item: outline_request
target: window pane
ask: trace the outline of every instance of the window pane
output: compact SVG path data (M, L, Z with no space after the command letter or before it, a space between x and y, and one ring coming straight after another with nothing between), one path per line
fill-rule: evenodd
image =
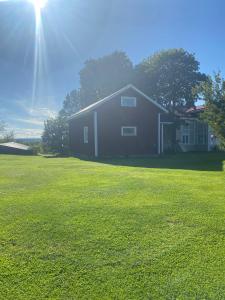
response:
M137 132L136 127L122 127L122 136L136 136L137 134Z
M126 107L136 107L136 98L134 97L128 97L122 96L121 99L121 106Z

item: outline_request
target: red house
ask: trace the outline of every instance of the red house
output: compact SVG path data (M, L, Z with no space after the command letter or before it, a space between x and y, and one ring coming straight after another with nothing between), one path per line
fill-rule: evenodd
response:
M162 121L168 113L166 109L146 95L134 86L130 84L111 95L87 107L70 117L69 122L70 147L72 152L76 154L99 157L100 156L116 156L160 154L162 151L163 137L162 128L166 128L167 125L172 123Z

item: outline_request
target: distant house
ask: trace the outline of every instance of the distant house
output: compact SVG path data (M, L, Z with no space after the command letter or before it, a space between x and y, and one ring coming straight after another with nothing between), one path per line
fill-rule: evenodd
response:
M182 120L180 127L177 129L175 125L175 118L163 107L134 86L130 84L111 95L87 107L73 115L69 119L69 126L70 148L73 153L96 157L103 156L150 155L160 154L168 150L174 149L174 146L179 147L180 151L206 150L210 150L209 141L209 130L207 125L198 119L195 111L188 111L183 114L175 117Z
M29 146L13 142L8 142L10 143L4 143L0 144L0 154L8 154L25 155L29 155L33 154L33 153L32 149Z

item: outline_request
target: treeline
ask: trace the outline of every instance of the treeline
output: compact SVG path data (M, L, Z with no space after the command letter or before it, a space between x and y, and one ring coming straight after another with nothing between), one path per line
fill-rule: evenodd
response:
M80 80L80 88L72 91L67 95L63 103L63 107L59 113L57 118L48 120L45 124L43 136L43 145L46 151L61 153L67 153L69 149L68 146L68 125L67 118L81 109L107 96L123 87L127 84L132 83L138 88L172 112L185 108L192 107L203 91L203 85L209 82L209 77L200 72L200 64L197 60L194 54L188 52L183 49L170 49L158 52L147 58L137 65L133 65L126 53L117 51L109 55L96 59L91 59L85 62L84 66L79 74Z

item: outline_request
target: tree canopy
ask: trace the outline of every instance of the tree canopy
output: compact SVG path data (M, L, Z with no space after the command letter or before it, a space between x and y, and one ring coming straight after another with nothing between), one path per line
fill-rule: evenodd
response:
M44 125L44 131L42 137L43 148L45 152L50 152L64 154L68 153L68 148L69 144L68 137L68 122L66 118L64 117L59 116L56 118L47 120Z
M193 89L203 81L206 80L206 76L199 72L199 64L194 55L182 49L170 49L158 52L144 60L135 68L135 82L137 86L156 101L172 111L182 106L192 107L198 95L193 93Z
M59 113L60 116L64 117L68 117L75 113L81 109L81 100L80 91L78 90L73 90L73 91L66 95L66 97L63 103L63 107Z
M220 143L223 149L225 149L225 81L222 77L220 73L216 73L214 78L210 77L208 78L207 82L203 83L200 88L204 99L206 103L206 108L202 116L204 120L208 122L209 126L213 129L213 131L218 139L219 138Z
M123 87L127 84L131 82L133 75L133 67L132 63L125 53L117 51L109 55L96 59L91 59L85 62L84 68L80 71L81 101L81 106L84 107L89 105L96 101L109 95L114 92Z

